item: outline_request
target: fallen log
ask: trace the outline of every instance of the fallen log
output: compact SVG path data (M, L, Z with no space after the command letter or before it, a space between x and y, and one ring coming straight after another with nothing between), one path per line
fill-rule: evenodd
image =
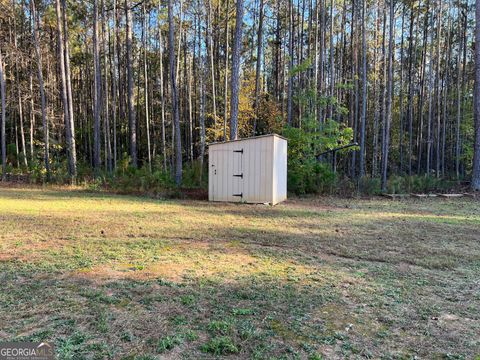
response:
M447 198L459 198L464 196L464 194L438 194L439 196Z

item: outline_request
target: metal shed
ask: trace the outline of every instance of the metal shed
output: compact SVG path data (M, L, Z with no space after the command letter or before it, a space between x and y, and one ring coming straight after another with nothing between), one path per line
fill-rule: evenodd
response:
M272 134L225 142L209 144L209 201L260 203L268 203L274 205L287 199L287 140L279 135Z

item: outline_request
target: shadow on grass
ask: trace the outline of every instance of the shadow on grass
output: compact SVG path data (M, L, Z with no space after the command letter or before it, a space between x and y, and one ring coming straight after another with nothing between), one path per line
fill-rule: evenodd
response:
M325 256L335 256L329 261L339 261L347 259L395 264L405 263L432 269L451 269L461 266L469 266L480 261L480 244L477 239L477 228L461 222L449 223L419 219L364 217L296 218L286 223L284 218L257 221L257 214L250 214L247 220L236 215L228 221L217 222L214 215L176 204L171 207L167 205L160 210L142 210L141 214L123 209L78 213L73 212L26 215L20 214L3 214L3 230L10 236L3 239L1 261L20 259L26 263L45 263L49 267L65 264L73 264L73 268L106 264L112 261L150 263L166 257L180 262L193 260L197 255L201 258L214 258L218 255L230 254L233 260L236 253L247 254L254 257L265 257L279 262L290 261L314 267ZM180 222L184 208L186 220ZM187 213L196 213L190 219Z
M55 343L58 358L135 358L140 355L156 356L163 354L173 357L184 355L197 358L232 353L248 358L254 355L262 357L293 353L303 357L315 354L323 341L335 341L335 333L322 319L308 320L311 314L328 303L339 301L338 291L329 284L313 287L303 287L290 283L267 281L254 277L246 278L241 282L231 283L213 278L186 278L178 283L160 278L146 281L121 280L101 282L79 276L64 277L59 274L23 273L7 273L3 272L0 299L2 329L0 335L2 341L50 341Z
M277 207L207 203L196 201L161 201L134 197L76 192L2 190L0 198L27 200L17 209L7 209L1 214L0 293L0 339L54 340L60 358L133 358L142 355L176 358L186 355L195 358L231 352L238 358L264 358L275 356L307 358L320 351L338 359L359 354L376 358L389 353L425 357L437 354L457 354L469 359L478 345L478 266L480 250L477 224L464 221L464 216L436 217L430 214L415 219L413 207L405 213L393 212L385 215L379 210L354 209L348 211L327 207L290 208L288 203ZM59 211L51 211L42 201L55 199L62 203ZM115 200L115 204L99 204L98 198ZM77 207L80 199L88 202Z
M159 277L146 280L118 279L98 279L95 274L87 277L80 273L47 273L30 270L13 269L0 272L0 341L52 341L55 345L59 359L78 358L142 359L163 356L170 358L216 358L220 355L232 355L239 358L308 358L323 353L334 359L360 355L374 358L401 353L410 356L429 357L436 353L440 358L447 354L466 357L474 355L475 334L480 328L472 322L461 332L452 332L452 328L433 328L430 319L442 316L438 311L461 311L453 304L424 296L433 289L412 287L405 281L398 287L401 277L389 270L387 279L380 280L380 272L374 278L344 279L340 270L337 277L331 276L319 282L303 283L294 278L288 281L265 277L260 274L244 277L237 282L218 276L200 276L186 273L181 280L174 281ZM386 267L376 271L387 271Z

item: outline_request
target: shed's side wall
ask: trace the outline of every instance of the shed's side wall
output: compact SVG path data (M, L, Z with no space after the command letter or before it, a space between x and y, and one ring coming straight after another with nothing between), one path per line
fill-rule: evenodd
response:
M272 186L273 198L272 204L276 204L287 199L287 141L279 137L275 137L274 140L273 177L273 182Z
M243 140L244 146L244 194L243 201L251 203L269 203L273 202L272 195L273 161L273 154L274 136Z

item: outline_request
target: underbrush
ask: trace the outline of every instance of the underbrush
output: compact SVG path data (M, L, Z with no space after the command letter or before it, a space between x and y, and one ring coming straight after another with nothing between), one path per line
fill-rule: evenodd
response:
M208 170L207 163L203 162L203 168L199 161L184 164L183 171L182 184L180 188L176 186L171 168L164 172L162 161L158 158L153 161L152 171L147 164L139 168L135 168L130 165L129 157L125 157L119 161L115 170L110 172L103 168L95 175L89 163L78 161L77 166L77 173L76 184L93 191L100 191L104 190L124 194L142 194L157 197L180 198L186 197L200 199L205 199L208 186ZM366 176L358 180L353 180L347 177L342 177L332 171L331 165L325 162L320 162L312 156L300 156L296 154L289 153L287 181L288 185L288 191L297 195L329 195L352 196L364 195L369 196L382 194L380 179ZM396 194L465 191L465 185L461 180L422 175L413 176L391 176L388 181L387 188L387 193ZM62 185L71 184L66 161L60 162L52 159L50 165L50 178L47 178L43 160L40 158L29 164L29 170L7 165L7 180L14 182L38 184L48 183ZM289 150L295 152L296 146L291 146ZM305 150L298 153L305 154Z
M418 194L438 192L443 193L455 190L460 190L462 186L461 182L457 180L421 175L415 175L413 176L393 176L388 179L387 186L387 193L394 194L420 193ZM358 189L359 193L367 195L378 195L382 193L380 179L366 177L359 180L358 185Z
M380 195L384 193L381 188L381 182L380 178L364 177L358 180L338 176L331 171L328 165L318 163L309 167L301 168L296 173L288 172L288 190L298 195L305 195L309 194L326 195L355 196L361 195L368 196ZM454 179L449 179L415 175L416 176L393 176L388 179L386 193L393 194L408 194L413 193L422 194L435 193L462 192L466 191L464 182Z
M183 189L195 190L206 190L208 184L208 180L205 175L205 171L202 172L201 166L199 162L185 165L183 170L182 181L182 187L178 188L175 183L173 175L169 171L157 170L150 171L149 167L146 166L136 169L130 166L118 169L112 174L105 174L97 178L92 182L85 183L92 189L105 189L121 193L141 193L155 196L170 197L183 197Z
M184 164L183 168L182 185L179 189L176 185L172 171L164 171L161 161L154 160L151 171L147 163L139 168L131 167L128 156L118 161L117 168L111 172L103 168L95 174L89 164L81 161L77 162L77 176L74 183L92 191L108 191L125 194L141 194L165 197L183 197L184 193L205 192L208 185L207 171L202 169L200 162L196 161L192 163ZM43 159L39 158L29 164L29 169L7 166L7 180L16 183L45 184L65 185L72 184L66 161L57 162L52 158L50 162L50 174L48 178Z

